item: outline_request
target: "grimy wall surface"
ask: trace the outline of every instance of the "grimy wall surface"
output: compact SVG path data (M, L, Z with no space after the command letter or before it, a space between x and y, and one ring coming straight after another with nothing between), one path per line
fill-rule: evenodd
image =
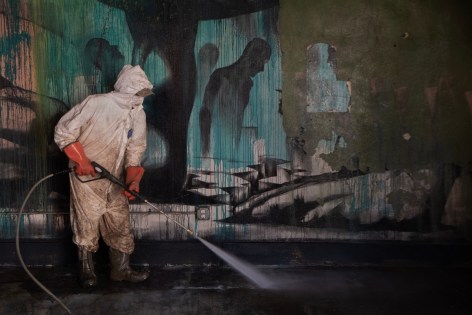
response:
M309 240L393 240L460 241L471 238L472 218L471 148L472 122L472 30L469 6L459 1L237 0L228 1L116 0L60 1L54 0L0 0L0 239L12 240L20 206L28 191L39 178L68 168L68 160L53 142L54 127L59 117L90 94L112 92L116 75L125 64L140 64L154 85L154 95L145 98L144 106L147 118L147 149L143 162L146 171L140 192L160 209L201 236L240 241ZM55 239L69 236L68 176L59 174L35 189L20 220L22 238ZM184 240L188 237L177 225L143 202L132 203L131 219L137 240Z

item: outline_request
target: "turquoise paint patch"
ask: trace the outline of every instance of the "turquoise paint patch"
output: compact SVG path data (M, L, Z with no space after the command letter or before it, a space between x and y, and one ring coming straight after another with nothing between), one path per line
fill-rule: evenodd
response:
M281 95L279 91L282 89L281 54L276 33L267 32L267 28L264 24L262 19L264 12L249 14L255 26L250 37L238 28L236 19L229 19L205 21L200 21L195 46L195 52L197 64L197 90L193 109L189 125L187 158L191 168L212 168L226 170L239 168L254 164L258 157L254 152L255 145L258 140L264 144L265 155L283 159L287 158L286 145L286 135L283 125L282 117L279 112L279 106ZM217 123L212 126L211 139L212 146L210 156L215 162L207 165L201 155L202 143L200 132L199 115L202 105L205 89L210 75L215 69L228 66L238 60L247 44L254 37L262 38L268 42L272 50L270 58L264 66L264 70L253 77L253 86L250 92L249 101L244 113L243 126L239 143L231 142L226 126ZM218 58L214 64L208 64L208 59L198 59L201 48L207 48L209 44L216 48Z
M309 46L307 52L307 74L306 78L307 88L307 112L347 112L350 101L350 93L346 81L340 81L336 79L335 69L336 71L335 49L330 45L323 43L320 43Z
M322 139L318 142L318 144L317 148L320 148L322 153L329 153L334 152L336 148L347 148L347 144L345 140L342 136L337 135L333 130L332 132L332 136L330 140Z
M20 20L11 18L6 20L6 23L1 27L5 27L6 36L0 39L0 50L2 58L5 58L4 72L6 77L12 81L14 81L16 74L17 67L16 64L17 61L16 58L18 54L18 48L21 43L25 41L29 42L30 36L25 33L20 31ZM8 1L6 7L11 10L11 16L19 16L19 9L20 3L17 1Z
M24 42L29 46L30 44L30 35L24 32L22 32L15 34L14 32L11 36L0 38L0 51L2 52L2 56L5 60L11 62L6 62L4 70L5 74L5 77L13 81L15 79L17 67L15 61L18 54L20 44ZM15 32L15 26L11 31Z

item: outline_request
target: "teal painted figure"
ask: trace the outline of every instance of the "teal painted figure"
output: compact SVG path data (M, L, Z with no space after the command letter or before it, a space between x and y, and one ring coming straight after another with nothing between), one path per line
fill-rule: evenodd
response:
M215 70L212 74L206 87L202 107L199 115L201 142L202 140L202 155L205 157L212 157L217 159L226 160L234 159L238 157L240 143L243 126L243 120L246 108L249 101L249 97L253 84L253 77L264 70L264 66L270 58L271 52L271 48L265 40L259 38L255 38L248 43L241 56L235 63L226 67Z

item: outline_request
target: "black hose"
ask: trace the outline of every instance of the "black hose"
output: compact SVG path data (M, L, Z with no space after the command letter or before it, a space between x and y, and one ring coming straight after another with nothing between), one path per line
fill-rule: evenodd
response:
M26 196L18 214L16 229L16 252L20 262L23 268L30 278L44 291L55 300L59 303L59 304L68 314L72 314L71 310L55 295L40 282L30 271L24 262L20 251L19 234L21 218L22 214L27 203L31 195L36 188L38 186L44 181L54 176L61 174L69 173L73 169L68 169L56 173L50 174L44 177L34 184Z

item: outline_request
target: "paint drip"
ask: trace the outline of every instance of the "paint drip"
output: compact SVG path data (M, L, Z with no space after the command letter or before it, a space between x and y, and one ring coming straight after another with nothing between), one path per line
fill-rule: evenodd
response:
M275 283L266 275L262 273L258 270L252 265L240 259L203 239L199 237L195 237L215 254L227 263L241 274L251 282L261 288L266 289L275 289Z

